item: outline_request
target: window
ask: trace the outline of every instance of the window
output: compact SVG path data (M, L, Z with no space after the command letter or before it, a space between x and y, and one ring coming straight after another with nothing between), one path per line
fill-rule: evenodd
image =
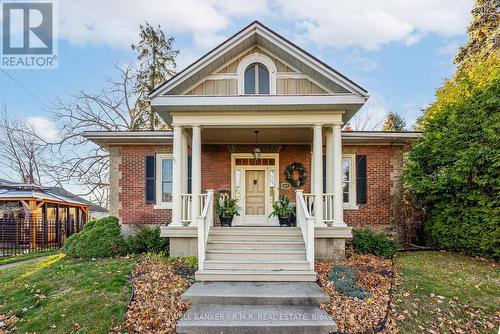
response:
M344 207L350 207L355 208L356 204L355 165L355 155L343 155L342 164L343 195L343 199ZM323 189L326 194L326 158L327 157L323 156Z
M237 89L239 95L267 94L272 95L276 95L276 87L277 81L276 77L277 71L276 65L273 59L261 52L255 52L246 56L239 61L237 68L237 76L238 80Z
M156 168L157 172L156 185L156 208L171 208L172 199L173 165L173 159L171 155L167 154L159 154L156 158Z
M161 198L162 202L171 202L172 200L172 160L170 159L162 159L161 180L162 185L161 190L162 188L162 196Z
M350 159L343 159L342 164L342 169L343 189L343 201L344 203L348 203L350 202L349 197L350 199L350 185L352 181L351 178L351 174Z
M265 66L259 63L253 63L246 68L244 76L244 94L269 94L270 92L269 72Z

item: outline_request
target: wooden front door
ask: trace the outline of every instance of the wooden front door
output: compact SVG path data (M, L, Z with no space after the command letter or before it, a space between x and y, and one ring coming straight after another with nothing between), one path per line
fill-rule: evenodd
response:
M265 177L266 173L265 170L245 170L245 216L262 216L263 220L262 223L266 222L265 221L265 187L266 189L265 181Z

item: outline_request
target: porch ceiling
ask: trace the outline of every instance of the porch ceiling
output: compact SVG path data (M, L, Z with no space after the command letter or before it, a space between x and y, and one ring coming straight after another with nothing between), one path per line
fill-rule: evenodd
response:
M258 144L310 144L312 141L312 128L208 128L203 129L202 140L202 144L246 144L255 145L256 143L254 130L259 130L258 139Z

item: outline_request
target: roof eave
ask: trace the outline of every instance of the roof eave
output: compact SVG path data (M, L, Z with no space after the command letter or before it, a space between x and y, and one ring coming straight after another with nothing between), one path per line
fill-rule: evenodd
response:
M171 142L173 138L173 135L171 131L112 131L114 132L106 131L87 131L82 134L83 137L91 141L101 147L108 149L110 145L131 144L137 143L148 144L159 144Z

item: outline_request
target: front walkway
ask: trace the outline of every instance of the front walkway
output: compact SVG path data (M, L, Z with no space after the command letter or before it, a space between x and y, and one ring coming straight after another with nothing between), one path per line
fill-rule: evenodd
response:
M330 299L315 282L199 282L192 285L181 297L191 302L192 307L186 312L177 325L177 332L189 334L202 333L223 333L228 334L235 333L329 333L337 329L336 324L326 312L318 307L322 303L326 302Z
M29 259L11 263L0 265L0 270L9 268L24 264L36 262L44 259L50 256L51 255L46 255L48 256L43 256L35 258Z

